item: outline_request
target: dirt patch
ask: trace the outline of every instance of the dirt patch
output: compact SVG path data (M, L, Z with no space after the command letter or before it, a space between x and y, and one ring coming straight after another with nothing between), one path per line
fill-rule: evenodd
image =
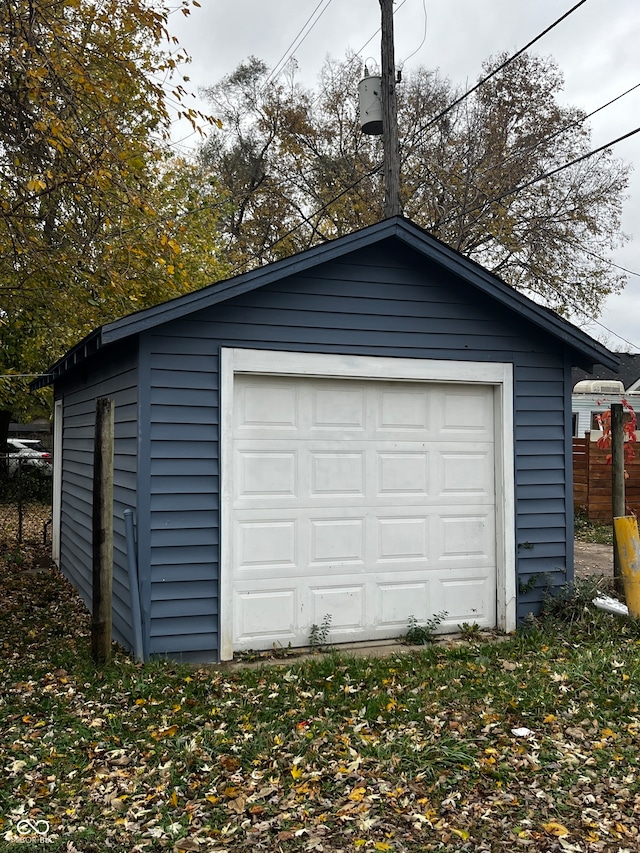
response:
M574 562L575 576L580 578L603 575L607 577L613 577L613 546L592 543L588 543L575 540L575 553Z

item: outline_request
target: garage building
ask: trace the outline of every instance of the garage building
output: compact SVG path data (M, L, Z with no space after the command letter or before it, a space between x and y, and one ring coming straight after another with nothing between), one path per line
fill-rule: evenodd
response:
M507 631L539 606L546 589L569 581L574 567L571 451L571 368L617 365L616 356L572 324L540 306L405 219L398 217L96 329L34 384L55 386L54 557L88 604L91 600L93 448L96 398L109 396L115 403L114 537L114 639L131 648L134 623L141 626L144 656L164 655L191 661L229 660L237 650L307 645L312 626L329 620L331 643L373 641L405 634L410 617L420 622L444 612L440 630L454 632L463 621ZM131 605L131 553L139 575L140 608ZM125 509L134 512L136 543L126 541Z

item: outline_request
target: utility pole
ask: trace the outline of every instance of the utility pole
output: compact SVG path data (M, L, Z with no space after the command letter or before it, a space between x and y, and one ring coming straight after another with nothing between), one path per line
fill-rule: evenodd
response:
M381 9L381 61L382 113L384 164L384 177L385 195L384 214L385 218L400 215L402 211L400 197L400 169L397 112L396 79L394 48L393 0L379 0Z

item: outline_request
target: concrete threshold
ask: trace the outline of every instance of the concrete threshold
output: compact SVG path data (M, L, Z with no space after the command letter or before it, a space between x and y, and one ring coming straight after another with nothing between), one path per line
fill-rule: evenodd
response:
M390 657L396 655L404 655L419 652L431 646L429 645L452 647L469 643L459 632L454 634L436 635L432 644L418 645L407 644L395 639L353 642L326 646L322 650L305 647L272 652L268 650L255 652L256 659L240 656L232 661L223 662L212 666L222 669L258 668L262 666L286 666L320 658L333 653L347 657ZM498 642L508 639L508 635L500 634L493 631L481 631L475 641L486 642ZM247 651L247 656L253 653Z

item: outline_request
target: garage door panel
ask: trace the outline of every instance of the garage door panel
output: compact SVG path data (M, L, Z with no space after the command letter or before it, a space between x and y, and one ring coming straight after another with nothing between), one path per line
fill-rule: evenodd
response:
M298 472L298 455L296 450L257 450L246 450L238 449L236 455L237 498L257 498L271 500L283 497L298 497L297 487L300 480Z
M393 517L380 517L376 519L377 535L377 564L402 563L420 561L425 564L428 562L429 520L427 516L399 516Z
M437 553L437 560L442 563L455 563L461 565L493 565L495 561L495 534L493 513L473 511L469 507L461 508L459 512L441 515L437 519L437 530L435 538Z
M309 632L312 625L321 626L327 617L330 617L330 628L332 636L341 635L344 642L344 635L360 634L365 628L367 620L366 603L366 587L360 578L360 583L351 584L343 583L334 585L310 586L311 607L309 624L303 626Z
M236 376L241 401L233 439L232 555L233 643L236 648L268 648L273 642L306 646L311 626L331 617L330 642L395 637L405 632L410 615L422 623L439 611L449 612L443 629L456 628L463 620L495 625L496 576L493 393L489 386L449 386L415 383L297 378L267 379ZM261 412L266 407L283 406L283 412Z
M390 630L399 636L407 631L409 618L412 617L423 623L433 615L429 581L425 579L416 580L412 577L408 580L396 580L392 582L378 583L377 588L377 611L379 615L378 628L383 631Z
M388 438L388 433L392 432L401 436L411 436L417 438L416 433L426 434L429 430L429 406L430 400L429 391L426 386L411 389L408 385L404 387L397 385L382 387L377 393L375 388L371 389L377 403L375 409L377 416L377 421L375 425L376 437ZM427 437L423 434L422 439Z
M365 497L365 451L312 451L310 463L311 476L310 481L310 497L325 497L334 496Z
M474 435L483 434L488 437L492 437L493 425L493 402L490 396L486 394L484 389L478 391L461 389L450 389L443 392L442 419L441 432L445 434L453 432L470 436Z
M461 575L435 581L432 586L432 597L438 613L442 612L447 613L439 627L439 631L456 630L463 622L476 623L481 627L495 627L496 613L495 579L493 575L471 575L465 576Z
M326 430L333 432L337 431L347 431L362 435L365 431L366 418L365 403L366 397L364 388L357 385L345 385L345 383L331 383L327 384L316 384L311 390L310 398L311 410L311 430L316 432Z
M455 450L443 449L439 450L438 481L438 494L444 495L488 497L494 502L494 492L492 475L493 467L493 456L492 449L488 447L474 450Z
M239 571L250 568L262 569L266 568L270 569L295 570L299 561L298 554L299 550L298 531L299 523L297 519L279 520L265 520L237 521L235 528L235 551Z
M260 378L243 382L234 396L234 416L236 435L253 430L263 433L275 429L280 433L284 430L293 433L300 428L299 384L285 380Z
M364 568L365 564L366 534L366 519L362 517L348 518L338 518L310 519L310 536L309 565L311 569L320 568L329 564L351 565L356 564Z
M274 588L272 583L270 588L258 591L254 589L246 590L240 585L234 596L234 610L233 615L235 640L238 648L243 649L268 647L275 643L287 644L296 641L299 634L298 614L299 610L298 594L296 588Z
M429 452L423 451L377 450L375 454L376 458L377 483L376 494L380 497L392 496L396 498L408 495L426 497L429 491Z

